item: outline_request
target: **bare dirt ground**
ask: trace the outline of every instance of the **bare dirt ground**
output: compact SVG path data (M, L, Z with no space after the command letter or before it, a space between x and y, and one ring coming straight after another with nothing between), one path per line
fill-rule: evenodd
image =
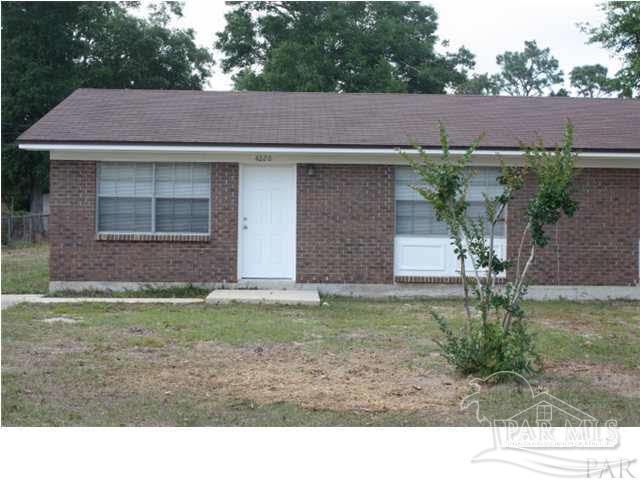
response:
M467 390L466 380L429 369L408 367L414 356L409 350L376 351L369 349L353 349L346 353L309 353L298 347L286 345L252 348L235 348L212 342L200 342L184 355L171 355L151 368L136 370L125 376L128 388L155 390L168 394L180 390L188 390L197 395L222 395L246 398L259 403L292 402L305 408L352 411L387 411L417 410L426 408L447 411L457 404Z
M284 344L254 347L236 347L213 341L196 342L190 349L175 345L158 348L137 346L100 352L101 359L110 358L105 364L119 363L122 367L105 369L101 374L101 384L83 393L83 398L117 398L154 396L167 399L177 395L200 399L231 398L251 402L257 405L283 402L297 405L303 409L342 412L418 412L445 416L458 415L461 400L471 392L469 384L471 378L457 374L433 351L416 366L415 352L408 349L386 349L354 348L339 352L306 350L303 345ZM552 376L540 386L552 390L562 387L566 376L575 377L613 395L634 399L640 398L640 371L612 365L565 362L547 366L546 373ZM32 348L26 347L2 368L5 373L25 370L54 371L68 355L95 356L95 349L89 344L78 340L71 342L52 342ZM49 384L50 391L60 390L52 396L63 401L68 383ZM143 337L150 333L141 327L133 327L128 330ZM89 363L80 361L78 367L92 367Z
M470 378L455 372L440 355L433 339L439 333L420 303L366 302L332 299L330 307L318 309L233 306L212 309L200 306L23 305L6 310L3 316L2 374L3 388L2 421L8 425L468 425L478 425L473 411L461 411L461 401L472 392ZM599 418L617 418L621 425L640 425L640 360L636 319L638 306L626 304L605 309L563 304L558 313L558 326L552 324L546 304L537 324L538 341L545 364L545 372L532 378L537 392L544 389ZM525 389L509 386L495 389L495 395L486 402L484 414L519 409L530 400ZM435 305L445 314L454 316L459 305ZM74 323L45 320L62 317Z
M547 373L556 373L563 376L571 375L579 379L596 387L601 388L612 394L635 399L640 399L640 369L630 369L614 365L591 363L585 363L565 362L561 364L551 366L546 369ZM554 383L558 386L558 381Z

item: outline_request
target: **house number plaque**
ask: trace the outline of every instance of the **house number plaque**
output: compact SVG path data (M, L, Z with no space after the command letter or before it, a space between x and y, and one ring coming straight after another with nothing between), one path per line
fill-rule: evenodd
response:
M256 161L259 162L271 162L272 160L272 159L271 155L265 154L257 154L255 158Z

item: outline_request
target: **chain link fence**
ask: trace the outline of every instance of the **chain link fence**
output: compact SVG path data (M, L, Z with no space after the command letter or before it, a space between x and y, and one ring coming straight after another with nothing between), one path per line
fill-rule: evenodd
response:
M1 240L3 245L7 245L14 242L33 243L45 240L47 238L49 214L30 214L18 215L2 214L2 221Z

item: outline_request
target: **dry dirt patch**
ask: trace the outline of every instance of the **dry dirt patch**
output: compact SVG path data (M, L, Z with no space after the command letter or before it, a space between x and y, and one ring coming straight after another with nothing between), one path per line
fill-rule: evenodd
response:
M337 354L328 352L312 353L287 345L251 348L238 348L208 342L197 344L193 350L184 352L184 356L156 361L119 378L119 382L126 381L129 388L156 392L166 395L187 391L209 397L220 395L252 400L258 403L291 402L306 408L342 411L412 411L424 409L436 409L440 411L455 409L459 401L467 392L466 380L430 370L408 366L416 353L400 351L357 349Z
M630 398L640 398L640 370L625 369L621 367L612 365L591 363L591 364L572 362L565 362L557 365L551 365L546 368L546 372L551 373L555 373L565 376L571 375L594 386L601 388L613 394Z

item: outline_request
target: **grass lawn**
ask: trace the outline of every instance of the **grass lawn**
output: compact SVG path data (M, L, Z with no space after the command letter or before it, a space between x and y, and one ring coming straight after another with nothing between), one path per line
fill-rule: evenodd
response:
M7 247L8 246L2 246L2 264L1 268L2 274L1 289L2 293L45 293L48 289L49 275L48 266L48 246L45 242L38 244L31 244Z
M468 379L455 373L439 355L433 339L440 334L429 312L433 309L454 321L463 315L460 301L368 301L329 297L322 307L86 304L20 305L2 311L2 425L282 425L477 426L474 409L460 410L461 399L473 392ZM622 425L640 426L640 303L622 302L575 303L559 302L530 302L526 306L545 364L545 372L534 379L536 389L544 389L601 420L615 418ZM46 291L48 277L46 245L16 249L2 249L2 293L33 293ZM530 393L511 383L492 388L481 404L484 416L518 410L530 405ZM196 291L188 289L164 294L195 296Z
M463 312L459 301L368 301L327 297L323 307L245 306L146 306L89 304L71 305L20 305L2 312L2 425L250 425L477 425L473 409L460 411L460 400L470 393L469 379L457 375L438 354L433 338L439 333L428 312L433 307L452 320ZM640 305L636 303L591 303L548 302L527 304L545 363L546 371L535 379L536 385L600 419L616 418L621 425L640 425ZM484 415L527 406L531 394L511 384L494 388L482 405ZM76 323L44 321L62 316Z

